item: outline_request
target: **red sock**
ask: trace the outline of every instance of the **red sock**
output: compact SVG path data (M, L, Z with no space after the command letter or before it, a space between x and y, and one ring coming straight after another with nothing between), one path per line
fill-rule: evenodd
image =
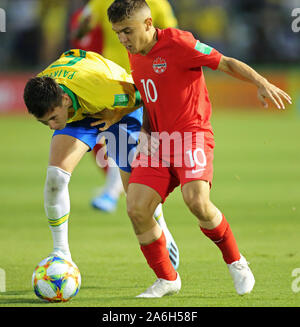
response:
M205 229L200 227L203 233L209 238L218 246L222 253L224 260L227 264L231 264L231 263L240 259L240 253L235 239L228 222L222 213L222 220L220 224L215 228L211 230Z
M166 245L166 239L163 231L161 237L155 241L147 245L141 245L140 247L150 267L155 273L158 278L174 281L177 277L177 273L174 268L169 258L169 254Z

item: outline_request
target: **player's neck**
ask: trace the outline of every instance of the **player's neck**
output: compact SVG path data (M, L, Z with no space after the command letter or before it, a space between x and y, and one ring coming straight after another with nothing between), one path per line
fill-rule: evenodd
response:
M71 119L75 114L75 110L72 106L68 108L68 119Z
M147 55L149 53L156 43L158 39L157 38L157 30L153 27L151 30L151 36L149 37L149 41L146 46L140 53L142 55Z

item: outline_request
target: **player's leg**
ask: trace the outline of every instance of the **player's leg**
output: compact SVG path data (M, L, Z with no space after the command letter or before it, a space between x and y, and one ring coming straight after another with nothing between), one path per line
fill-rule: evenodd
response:
M148 186L136 183L132 183L128 185L127 198L127 211L130 218L142 252L149 266L154 272L158 279L152 286L138 296L139 297L161 297L165 295L176 293L181 289L181 283L179 275L174 268L170 260L168 251L166 247L167 244L165 235L161 227L153 217L153 214L157 206L161 203L162 199L158 193L155 190Z
M126 116L117 124L110 127L107 132L115 135L115 142L107 142L107 150L108 156L112 158L119 167L125 190L126 191L131 170L131 164L136 148L139 134L142 122L142 110L139 109ZM154 217L164 232L167 242L167 247L173 266L177 269L179 265L179 251L172 235L169 230L165 221L161 204L159 203L155 209L154 213ZM107 136L111 139L111 134Z
M122 181L120 176L119 169L114 163L113 158L107 157L107 165L104 170L105 170L105 175L106 181L104 186L101 191L101 193L92 199L91 204L94 208L106 212L112 212L116 210L119 198L124 191ZM92 151L96 158L98 151L102 151L106 144L102 144L99 142Z
M179 255L179 251L176 243L172 235L167 226L166 222L164 218L164 212L163 214L162 204L160 203L156 208L153 215L154 218L160 226L164 232L166 238L167 248L169 252L169 256L173 266L175 266L174 267L176 271L179 267L179 261L180 263Z
M216 244L222 253L224 260L227 264L235 285L236 291L241 295L251 292L255 282L254 277L244 257L240 253L236 241L229 224L225 217L215 205L210 200L210 187L209 182L202 180L195 180L190 182L185 183L182 188L183 199L193 214L197 217L201 231Z
M166 239L166 247L169 253L169 256L172 263L173 267L177 270L179 266L179 251L174 239L170 231L169 230L164 218L162 207L162 203L159 203L156 208L154 212L153 217L156 221L163 231ZM126 193L127 193L128 185L129 185L130 173L120 169L120 174L123 185L125 192Z
M119 172L123 187L124 190L127 195L127 191L129 183L130 176L130 172L125 171L121 169L119 169Z
M138 166L134 168L130 177L127 195L127 210L130 218L142 252L149 266L153 271L158 279L155 283L144 292L137 297L161 297L165 295L179 292L181 285L180 277L174 268L171 261L166 248L167 242L165 232L153 217L153 213L159 204L164 202L169 193L177 186L179 185L179 181L171 174L168 168L162 167L158 169L149 167ZM144 155L140 154L138 161Z
M44 191L44 203L45 209L53 239L53 253L58 255L61 254L65 257L71 259L68 241L68 221L70 210L70 203L68 185L73 171L76 166L83 156L89 149L88 145L78 139L68 135L54 135L51 142L49 164L47 170L47 174Z
M211 202L209 197L210 189L209 182L201 180L194 180L183 185L182 190L183 199L192 213L197 217L201 230L216 243L216 245L220 247L225 263L231 263L240 259L240 254L233 235L227 222L226 221L224 216L215 205ZM227 234L224 233L227 229Z
M93 149L97 142L98 128L96 127L92 128L90 125L93 119L87 118L83 120L68 124L64 129L55 131L53 135L50 152L49 165L45 188L45 207L51 231L53 236L54 250L64 253L70 257L70 253L68 243L68 220L70 209L70 204L68 186L71 175L76 166L86 152Z

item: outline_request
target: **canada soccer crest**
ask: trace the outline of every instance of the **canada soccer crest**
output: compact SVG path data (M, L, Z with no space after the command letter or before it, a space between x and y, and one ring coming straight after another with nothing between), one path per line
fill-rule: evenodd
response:
M156 73L160 74L166 71L167 67L167 65L166 60L160 57L157 57L153 62L153 68Z

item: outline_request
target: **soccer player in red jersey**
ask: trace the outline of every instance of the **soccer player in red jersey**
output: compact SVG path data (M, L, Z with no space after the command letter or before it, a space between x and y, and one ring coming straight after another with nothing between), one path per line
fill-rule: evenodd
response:
M284 101L291 103L289 95L268 81L247 65L233 58L226 57L216 50L194 38L191 33L172 28L161 30L152 25L151 12L145 0L115 0L108 10L108 17L121 42L128 50L133 79L142 96L146 109L151 132L158 132L160 143L154 164L148 151L141 152L136 159L136 163L131 175L127 195L127 210L142 251L148 263L158 278L156 282L138 297L158 297L178 292L182 286L179 275L173 268L166 250L164 233L152 217L155 209L159 203L164 202L168 195L176 186L180 185L184 201L190 210L198 220L201 231L218 246L228 267L238 294L242 295L251 292L255 284L255 280L246 260L240 253L235 239L228 222L223 214L210 200L210 191L213 174L213 157L214 141L212 128L210 123L211 106L201 66L206 66L214 70L220 70L239 79L250 82L257 87L259 99L266 108L268 99L279 109L284 109ZM163 136L169 135L176 146L166 153Z

